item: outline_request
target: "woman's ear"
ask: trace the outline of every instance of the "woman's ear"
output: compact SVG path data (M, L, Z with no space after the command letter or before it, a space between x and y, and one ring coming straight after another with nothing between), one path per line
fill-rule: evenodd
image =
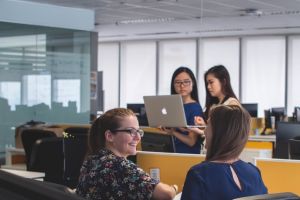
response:
M110 130L106 130L105 133L105 137L106 141L111 142L113 141L113 134Z

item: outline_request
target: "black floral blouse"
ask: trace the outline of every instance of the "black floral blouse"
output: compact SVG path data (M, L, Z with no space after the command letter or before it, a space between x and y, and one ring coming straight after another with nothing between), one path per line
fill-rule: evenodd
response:
M106 149L101 149L97 155L90 156L84 162L80 172L79 183L76 190L76 193L81 196L88 199L95 200L142 200L151 199L153 191L155 187L158 182L150 177L146 172L139 168L132 162L124 158L115 155L110 151Z

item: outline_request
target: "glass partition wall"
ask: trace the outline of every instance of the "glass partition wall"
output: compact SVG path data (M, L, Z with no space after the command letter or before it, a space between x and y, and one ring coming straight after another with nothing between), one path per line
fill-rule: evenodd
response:
M14 146L15 138L15 128L31 120L38 121L42 121L50 124L55 123L88 123L90 115L90 32L66 29L62 29L0 22L0 108L1 112L0 119L0 152L4 152L6 146Z

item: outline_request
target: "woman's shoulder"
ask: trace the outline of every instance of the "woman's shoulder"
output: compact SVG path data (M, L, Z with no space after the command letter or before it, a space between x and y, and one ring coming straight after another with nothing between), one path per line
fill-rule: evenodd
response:
M124 158L116 156L116 155L109 150L107 149L102 149L98 152L99 153L94 155L88 156L87 161L89 163L96 165L100 167L101 166L106 167L104 166L119 167L129 166L131 167L135 165L134 163Z
M234 165L239 168L244 170L251 171L259 172L260 171L256 166L249 162L246 162L242 160L238 160L240 161L237 161Z
M229 97L223 104L224 105L236 105L241 106L240 102L239 101L239 100L233 97Z
M210 162L204 161L195 165L190 168L190 171L203 171L203 173L205 173L204 171L210 170L212 165L214 165Z

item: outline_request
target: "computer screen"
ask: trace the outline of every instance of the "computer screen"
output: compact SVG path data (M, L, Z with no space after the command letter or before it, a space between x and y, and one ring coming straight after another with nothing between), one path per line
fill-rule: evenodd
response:
M295 121L300 122L300 107L295 107L294 109Z
M174 144L172 136L170 135L161 134L157 133L145 132L144 136L142 138L141 143L142 151L164 152L175 152Z
M284 107L275 107L264 111L265 123L265 128L277 128L277 125L279 121L283 121L284 117L286 112ZM272 117L274 117L274 121L272 123ZM274 124L273 126L271 125Z
M264 114L265 124L265 129L270 128L272 128L271 119L271 111L269 110L264 110Z
M145 108L144 104L140 103L129 103L128 105L127 103L127 108L132 110L136 115L138 119L140 127L141 126L148 126L148 121Z
M284 119L285 113L286 115L285 108L283 107L273 107L275 108L271 108L271 113L273 117L274 115L275 119L276 124L277 124L278 121L282 121ZM277 125L274 126L278 127L277 126Z
M252 117L257 117L258 113L257 115L258 111L258 104L256 103L243 103L241 104L243 108L247 110L251 116Z
M278 122L278 126L276 130L276 140L275 157L278 158L288 158L288 140L294 138L298 136L300 136L300 123L298 122Z

